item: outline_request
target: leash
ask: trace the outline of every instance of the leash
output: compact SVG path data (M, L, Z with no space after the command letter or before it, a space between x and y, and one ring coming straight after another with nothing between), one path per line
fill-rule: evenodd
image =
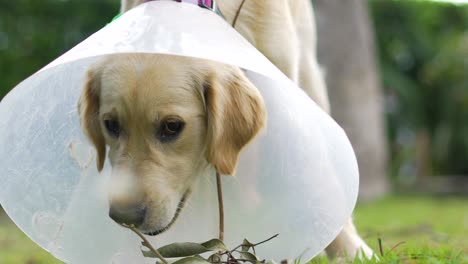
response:
M241 10L246 0L242 0L242 1L236 13L232 23L232 27L235 28L235 25L239 16Z

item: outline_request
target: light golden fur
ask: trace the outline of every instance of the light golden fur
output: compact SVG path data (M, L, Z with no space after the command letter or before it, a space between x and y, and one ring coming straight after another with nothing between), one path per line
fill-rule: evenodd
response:
M89 70L88 77L80 102L80 116L83 129L96 148L98 154L97 167L102 169L108 144L112 171L111 205L124 207L145 205L148 209L143 224L138 228L144 232L163 231L168 228L176 217L193 180L209 166L214 166L219 173L230 175L234 172L239 152L258 132L265 122L266 116L262 99L258 92L239 69L207 61L147 54L143 55L113 55L98 63ZM246 0L234 28L239 32L290 78L298 84L319 106L329 113L329 103L323 76L317 61L316 53L315 24L310 0ZM348 256L352 258L362 251L368 257L372 256L372 251L359 236L350 220L326 251L331 256ZM181 119L187 123L179 138L175 141L163 144L154 135L159 123L169 116ZM231 24L242 0L218 0L217 3L227 22ZM122 126L122 136L117 140L107 135L102 121L109 117L118 119ZM125 12L143 2L143 0L122 0L121 11Z
M79 106L82 127L97 150L97 166L101 171L106 157L106 145L109 146L109 159L112 166L111 192L109 196L111 206L124 208L134 206L143 206L148 209L143 224L138 228L147 233L159 232L169 227L173 221L181 202L189 192L192 182L211 164L221 174L233 175L235 169L239 153L264 125L266 116L263 100L258 91L244 75L240 69L219 63L191 58L149 54L121 54L108 56L89 69ZM168 118L180 120L186 125L177 138L167 143L158 139L157 134L162 122ZM111 119L119 122L121 129L120 137L112 136L106 128L104 122Z

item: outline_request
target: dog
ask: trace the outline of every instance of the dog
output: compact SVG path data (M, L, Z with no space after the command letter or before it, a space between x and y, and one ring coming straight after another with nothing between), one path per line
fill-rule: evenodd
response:
M263 99L255 87L238 68L207 60L156 54L119 54L107 56L89 68L78 108L82 129L96 149L98 171L103 168L107 145L109 149L109 158L112 168L112 176L109 198L110 206L109 215L115 222L135 225L139 230L149 235L157 235L169 229L176 219L190 193L190 188L195 179L212 165L219 174L230 175L234 173L240 151L264 126L267 117ZM217 4L225 19L241 34L307 93L324 111L329 112L329 103L325 83L316 57L315 25L312 6L309 0L218 0ZM373 257L373 252L360 237L350 219L336 239L325 250L330 257ZM142 0L121 0L121 11L125 12L146 1Z

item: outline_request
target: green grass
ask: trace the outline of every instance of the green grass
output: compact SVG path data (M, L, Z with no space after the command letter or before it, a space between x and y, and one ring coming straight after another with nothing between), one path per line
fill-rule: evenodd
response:
M419 197L399 196L395 195L378 201L357 206L355 213L355 223L362 236L377 253L381 250L377 241L380 237L384 256L379 255L380 263L386 263L395 264L399 263L458 264L468 263L468 197L463 198L457 197L448 198L438 197ZM7 217L0 213L0 263L11 264L23 263L34 264L42 264L61 263L28 239ZM318 257L310 263L330 263L325 257ZM357 264L364 263L376 263L376 261L353 261Z
M459 264L468 263L468 197L440 197L398 196L394 195L372 203L359 205L355 211L355 223L361 235L366 241L378 254L381 261L379 263L398 263ZM311 263L330 263L324 258L318 258ZM381 255L378 240L381 240L383 255ZM364 261L363 263L377 263L376 261ZM354 263L362 263L359 261L354 261Z
M401 242L405 242L406 247L415 248L425 246L431 249L458 250L468 254L468 199L434 197L436 198L406 197L392 197L370 204L358 206L355 217L355 222L363 237L366 237L372 247L377 248L377 236L382 239L384 246L391 247Z
M18 229L4 213L0 208L0 264L47 264L62 263L56 259L29 239L23 232Z

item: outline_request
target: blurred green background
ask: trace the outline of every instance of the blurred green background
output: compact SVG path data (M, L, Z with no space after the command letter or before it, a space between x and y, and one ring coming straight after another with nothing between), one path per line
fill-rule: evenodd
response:
M453 175L468 176L468 30L468 6L459 6L447 3L437 3L425 1L380 1L371 1L372 18L375 24L379 54L381 76L385 93L388 134L391 154L391 169L388 173L404 183L414 183L417 170L424 175ZM417 155L418 149L424 150L423 155ZM421 164L422 168L416 168L416 164Z
M461 263L468 260L468 202L466 190L468 179L468 5L458 5L428 1L372 0L368 5L374 28L380 78L384 101L385 120L389 159L387 175L393 187L393 193L384 198L358 206L356 214L358 228L373 247L378 248L376 243L378 236L391 247L401 242L408 242L409 246L402 250L409 256L437 249L435 255L443 257L426 260L430 263ZM108 23L119 12L119 1L115 0L18 0L14 1L0 0L0 99L4 96L17 84ZM53 263L52 257L33 245L0 211L0 263ZM442 191L454 197L434 197L433 183L441 179L450 179L455 182ZM415 262L400 259L392 263L425 263L416 258ZM446 262L447 259L456 259L456 262ZM423 196L414 197L414 192Z
M432 175L456 175L468 177L468 115L468 6L426 1L407 1L375 0L369 2L375 29L381 78L385 95L385 105L387 132L391 155L391 161L388 175L398 182L405 184L415 184L417 174ZM108 23L119 12L119 1L115 0L86 1L60 0L20 0L12 1L0 0L0 99L17 84ZM424 155L416 155L419 149L426 150Z

